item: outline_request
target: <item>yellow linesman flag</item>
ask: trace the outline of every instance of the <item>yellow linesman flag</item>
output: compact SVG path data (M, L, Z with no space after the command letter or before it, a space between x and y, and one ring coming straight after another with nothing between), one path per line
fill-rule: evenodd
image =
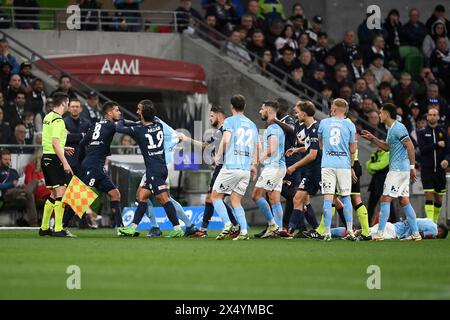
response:
M77 177L73 176L66 190L62 200L64 204L65 203L71 206L75 213L81 218L83 215L98 196L92 189L85 184Z

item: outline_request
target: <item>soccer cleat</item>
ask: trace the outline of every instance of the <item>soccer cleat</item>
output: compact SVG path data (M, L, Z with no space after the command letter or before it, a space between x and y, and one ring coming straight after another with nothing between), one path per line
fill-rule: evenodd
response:
M137 232L136 229L130 226L126 227L122 227L118 228L118 232L119 232L124 236L128 236L135 237Z
M324 236L319 233L315 230L310 230L312 231L303 231L303 235L307 238L311 239L322 240L324 239Z
M181 229L178 230L174 229L170 231L168 235L165 236L165 238L179 238L184 236L184 231Z
M331 241L332 239L331 234L327 233L329 234L326 234L324 235L322 240L325 241Z
M381 231L377 231L375 235L372 236L372 240L375 241L381 241L385 240L384 235L385 234Z
M358 240L361 241L368 241L372 240L372 238L369 234L369 236L365 236L361 234L361 235L358 236Z
M52 230L50 228L46 230L43 230L41 227L39 230L39 236L52 236Z
M348 232L346 236L342 238L343 240L356 241L358 240L356 236L355 236L353 232Z
M266 233L267 229L267 228L258 233L253 236L256 238L260 238Z
M231 224L230 226L226 226L223 230L216 238L216 240L223 240L229 238L232 231L233 227Z
M283 230L279 232L278 233L278 237L282 238L283 239L293 239L294 236L293 231L294 230L290 229L283 228Z
M161 232L160 228L156 227L152 227L149 231L149 233L145 236L148 237L152 238L154 237L158 237L162 236L162 232Z
M238 236L231 240L234 240L232 241L245 240L249 240L250 238L248 234L244 234L240 233Z
M196 238L204 238L208 237L208 234L206 230L205 231L199 230L195 232L191 237Z
M305 239L309 238L303 233L306 231L299 231L298 233L294 235L294 238L299 239Z
M53 232L52 235L54 237L71 238L75 238L76 236L70 233L71 232L66 229L64 229L62 230L57 232Z
M273 225L269 225L267 229L265 234L262 237L261 235L261 239L265 238L276 237L277 233L279 229L278 225L274 224Z
M184 237L190 237L194 235L198 230L198 229L193 223L190 227L186 227L186 229L184 233Z
M422 239L421 235L417 232L418 233L412 234L411 235L401 239L401 241L418 241L422 240Z
M237 237L238 235L239 237L240 231L240 226L233 226L230 233L229 238L233 239Z

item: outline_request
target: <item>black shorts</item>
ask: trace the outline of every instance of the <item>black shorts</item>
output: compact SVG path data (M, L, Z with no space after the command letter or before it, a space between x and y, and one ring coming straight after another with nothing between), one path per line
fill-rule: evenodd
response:
M298 188L298 191L302 191L306 192L311 196L316 194L320 188L321 176L321 171L319 170L315 170L308 172L304 172L302 179Z
M82 166L81 173L81 178L80 176L81 181L90 187L94 187L101 192L107 193L112 190L117 189L117 187L112 181L110 177L107 173L104 167L98 168L83 168Z
M146 178L145 183L143 187L144 188L151 191L153 195L157 195L169 191L169 187L166 182L168 175L167 167L165 166L160 168L160 170L154 171L147 170L146 173Z
M442 195L446 193L446 174L444 170L437 170L435 173L434 170L423 168L421 172L421 177L423 188L425 192L433 192L437 194Z
M299 168L301 169L298 169L293 173L291 175L287 174L286 175L283 179L283 184L287 185L290 187L298 188L299 184L300 185L302 178L303 168Z
M353 168L357 177L357 182L355 183L354 184L352 179L352 183L351 190L351 195L360 195L360 189L361 191L360 182L360 178L362 175L362 168L359 162L359 161L355 160Z
M62 163L56 154L43 154L41 162L41 167L44 175L45 183L47 188L53 189L60 186L66 186L69 178L65 171Z
M211 180L209 186L208 193L211 193L212 191L213 186L219 174L222 167L222 165L218 165L220 166L216 166L212 175Z

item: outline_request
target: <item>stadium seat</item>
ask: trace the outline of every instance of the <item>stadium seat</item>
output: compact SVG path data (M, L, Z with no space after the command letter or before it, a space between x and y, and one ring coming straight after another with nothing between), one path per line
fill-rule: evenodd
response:
M419 76L420 72L424 65L424 57L421 51L417 47L411 46L400 46L399 51L400 57L402 61L402 65L404 66L403 70L411 74L414 79Z

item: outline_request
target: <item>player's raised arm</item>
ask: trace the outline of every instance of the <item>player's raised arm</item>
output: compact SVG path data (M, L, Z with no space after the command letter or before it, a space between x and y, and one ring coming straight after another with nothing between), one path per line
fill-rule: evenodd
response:
M367 130L362 130L361 132L361 136L365 139L373 143L377 146L384 151L389 151L389 144L386 142L377 138Z
M133 127L127 126L125 125L125 121L126 120L122 119L118 121L116 125L116 131L119 133L127 134L130 135L134 135L134 132Z

